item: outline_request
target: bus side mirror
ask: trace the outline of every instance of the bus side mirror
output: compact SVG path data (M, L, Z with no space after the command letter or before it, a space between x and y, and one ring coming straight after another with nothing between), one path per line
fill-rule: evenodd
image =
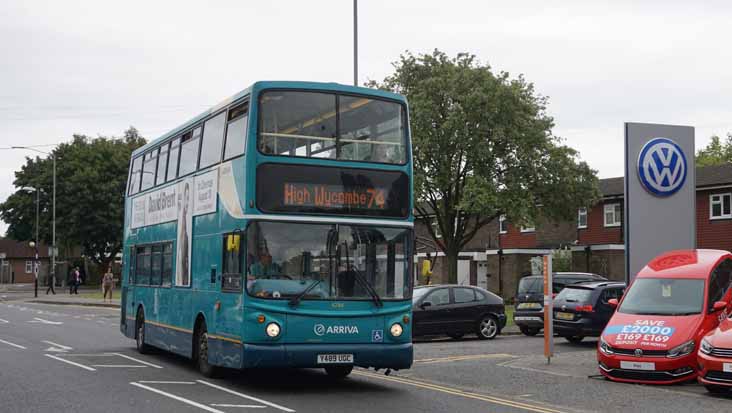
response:
M728 304L723 301L719 301L715 302L712 308L712 312L715 312L720 311L726 308L727 305Z
M608 305L614 309L616 309L618 305L618 299L614 298L608 300Z

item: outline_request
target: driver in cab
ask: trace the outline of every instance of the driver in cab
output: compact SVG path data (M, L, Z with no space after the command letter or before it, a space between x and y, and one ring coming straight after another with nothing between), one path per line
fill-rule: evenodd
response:
M249 274L247 278L247 287L249 291L252 291L256 283L257 278L268 278L271 276L281 274L281 267L272 261L272 257L268 250L266 249L260 251L257 261L251 264L249 268ZM256 296L265 297L269 296L269 292L263 290L255 293Z

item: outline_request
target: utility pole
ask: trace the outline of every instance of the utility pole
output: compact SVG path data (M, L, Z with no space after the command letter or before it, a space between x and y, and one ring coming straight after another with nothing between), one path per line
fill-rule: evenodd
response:
M354 86L358 86L358 0L353 0L353 19L354 41L353 55L354 63Z

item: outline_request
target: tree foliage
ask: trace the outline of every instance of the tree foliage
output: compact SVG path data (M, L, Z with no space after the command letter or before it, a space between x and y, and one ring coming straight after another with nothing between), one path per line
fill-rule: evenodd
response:
M58 145L48 157L27 158L26 163L15 175L14 185L19 189L0 205L0 218L8 224L6 236L23 241L35 238L36 193L20 188L27 187L40 188L40 214L39 237L42 242L51 245L52 231L53 157L56 157L57 170L56 203L56 232L57 243L62 251L74 246L81 246L85 256L100 264L108 263L121 250L124 213L124 199L129 161L133 150L145 144L145 140L134 127L130 127L121 138L111 137L92 138L84 135L74 135L71 142Z
M721 140L719 136L712 136L711 140L705 148L698 151L696 155L696 166L708 166L726 164L732 163L732 133L728 133L724 141Z
M553 120L546 112L547 99L535 93L534 86L521 76L512 80L506 72L494 73L489 66L480 64L473 55L462 53L452 58L437 50L432 53L416 56L408 52L394 63L395 72L381 82L372 82L368 85L404 94L410 105L414 163L416 208L418 216L429 221L435 220L442 236L439 240L430 225L425 226L447 257L449 282L457 282L457 255L482 227L503 213L515 224L536 222L538 215L556 219L575 219L578 207L590 205L599 195L596 173L586 163L579 160L576 151L561 144L561 140L552 134Z

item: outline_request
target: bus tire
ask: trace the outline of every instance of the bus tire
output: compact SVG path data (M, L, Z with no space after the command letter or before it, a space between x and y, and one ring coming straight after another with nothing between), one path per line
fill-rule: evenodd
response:
M325 367L325 370L328 376L335 379L342 379L348 376L353 370L353 366L331 366L329 367Z
M141 354L148 354L151 349L149 345L145 342L146 337L145 332L145 320L144 311L141 306L137 312L135 332L136 350Z
M209 363L208 353L209 345L207 330L205 322L202 321L196 330L194 350L194 361L200 373L204 376L209 378L213 378L217 376L219 372L219 368Z

